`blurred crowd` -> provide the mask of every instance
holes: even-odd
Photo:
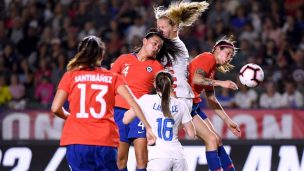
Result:
[[[139,44],[147,29],[155,26],[153,6],[158,5],[168,6],[171,1],[166,0],[36,0],[0,0],[0,108],[20,109],[41,108],[49,109],[58,82],[65,71],[66,64],[76,52],[79,40],[89,35],[95,35],[101,37],[107,48],[106,57],[102,64],[106,69],[120,54],[132,52],[135,46]],[[240,68],[247,63],[255,63],[261,66],[265,73],[265,79],[262,85],[250,89],[239,84],[240,89],[235,92],[224,89],[217,89],[217,97],[224,107],[244,108],[303,108],[304,82],[304,0],[213,0],[210,7],[192,27],[184,28],[181,32],[180,37],[185,43],[192,58],[200,53],[211,50],[216,40],[226,35],[234,35],[239,49],[237,54],[232,63],[236,66],[230,74],[218,74],[217,79],[230,79],[237,82]]]

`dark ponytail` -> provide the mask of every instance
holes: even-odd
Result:
[[[92,68],[100,66],[104,56],[105,52],[105,46],[101,39],[95,36],[87,36],[79,43],[78,47],[78,51],[76,55],[70,60],[67,66],[67,71],[72,70],[77,68],[80,66],[84,67],[85,68]]]
[[[161,48],[157,54],[156,55],[156,60],[164,65],[164,66],[173,65],[174,62],[176,62],[178,56],[182,51],[181,47],[175,43],[175,41],[164,37],[163,33],[155,28],[151,28],[144,38],[149,39],[154,36],[156,36],[163,40],[163,44]],[[139,52],[142,47],[142,43],[141,45],[137,46],[134,50],[135,53]]]
[[[158,73],[156,77],[156,91],[160,93],[161,93],[161,108],[163,113],[165,117],[172,118],[172,116],[170,110],[170,97],[172,89],[173,82],[173,78],[171,74],[170,73],[165,71],[162,71]]]

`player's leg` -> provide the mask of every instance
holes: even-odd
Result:
[[[196,133],[199,138],[205,142],[206,150],[206,157],[208,164],[209,167],[211,171],[217,170],[217,169],[221,168],[221,165],[220,160],[218,156],[218,153],[217,148],[218,148],[217,144],[217,140],[216,136],[210,129],[200,116],[197,115],[193,117],[193,122],[196,129]]]
[[[223,146],[222,140],[220,136],[216,131],[212,124],[208,118],[207,118],[204,120],[212,131],[213,132],[217,135],[217,140],[219,145],[218,150],[218,155],[220,159],[222,167],[224,170],[225,171],[235,171],[235,168],[233,162]]]
[[[209,167],[211,171],[220,169],[221,167],[220,158],[219,160],[218,154],[218,150],[217,152],[218,146],[217,135],[209,128],[207,124],[203,119],[207,119],[207,115],[203,112],[200,110],[199,105],[193,105],[193,109],[191,114],[193,118],[193,120],[192,118],[195,127],[197,136],[202,140],[205,142],[206,150],[206,157],[208,164]]]
[[[130,143],[131,143],[128,138],[129,127],[122,122],[122,121],[124,114],[127,110],[122,108],[115,107],[114,110],[114,118],[117,125],[119,129],[120,138],[120,142],[118,148],[117,165],[120,171],[127,171],[128,151],[129,153]]]
[[[147,171],[167,171],[172,170],[173,165],[173,161],[172,159],[164,158],[157,158],[159,159],[155,159],[149,160],[147,167]]]
[[[135,151],[136,160],[137,162],[137,166],[136,164],[137,171],[142,171],[146,170],[148,158],[147,143],[147,142],[146,138],[137,138],[133,140],[134,147]]]
[[[146,131],[142,122],[136,117],[129,125],[129,129],[128,136],[129,140],[133,140],[137,165],[137,171],[141,171],[146,170],[147,162],[148,158],[147,145],[146,135]]]
[[[173,159],[173,166],[172,171],[188,171],[189,169],[188,170],[188,165],[186,159]]]
[[[122,171],[127,171],[127,166],[128,156],[130,145],[130,144],[126,142],[120,141],[119,144],[118,148],[117,165],[119,170]]]

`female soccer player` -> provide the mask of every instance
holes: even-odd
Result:
[[[133,53],[121,55],[114,63],[112,66],[112,71],[121,75],[125,78],[127,84],[136,98],[140,98],[142,95],[147,94],[153,89],[153,83],[156,73],[163,69],[163,67],[159,61],[165,61],[173,62],[169,56],[175,57],[175,54],[179,53],[179,49],[171,40],[164,38],[161,32],[154,31],[152,30],[146,34],[142,42],[142,46]],[[119,128],[120,138],[120,142],[118,150],[118,159],[117,163],[120,170],[125,171],[127,170],[127,164],[129,148],[131,143],[134,144],[137,166],[137,171],[146,170],[147,160],[147,145],[145,131],[143,124],[137,118],[128,125],[123,124],[122,120],[125,112],[129,109],[129,105],[118,95],[115,99],[115,121]]]
[[[67,160],[69,165],[72,170],[118,170],[116,162],[117,156],[117,147],[119,143],[119,136],[117,127],[114,121],[113,111],[114,103],[114,96],[117,94],[121,95],[128,103],[146,127],[147,132],[147,136],[149,143],[155,143],[156,138],[137,103],[125,84],[122,78],[118,75],[100,67],[101,61],[103,60],[105,49],[104,43],[97,37],[93,36],[88,36],[81,41],[78,48],[78,53],[69,62],[67,66],[67,71],[62,78],[59,84],[51,109],[54,114],[66,120],[63,130],[60,145],[67,146]],[[66,100],[69,100],[70,113],[63,109],[63,105]]]
[[[198,18],[207,8],[209,4],[206,2],[175,2],[170,5],[168,9],[163,8],[162,6],[155,8],[154,13],[155,11],[155,16],[157,20],[157,28],[162,31],[165,37],[170,39],[174,41],[181,49],[181,51],[176,58],[176,62],[170,64],[164,63],[166,70],[172,74],[174,78],[174,94],[179,98],[183,100],[187,105],[190,112],[192,108],[192,99],[195,97],[188,82],[188,66],[189,54],[187,49],[184,43],[180,39],[178,35],[180,30],[185,26],[191,26]]]
[[[186,104],[181,100],[174,97],[173,92],[173,78],[171,74],[164,71],[162,71],[157,74],[155,82],[156,90],[157,94],[149,95],[143,95],[138,101],[138,102],[142,109],[145,116],[152,127],[153,130],[158,136],[155,146],[148,146],[148,162],[147,171],[187,171],[188,169],[187,163],[183,152],[183,148],[181,144],[178,139],[178,128],[181,123],[185,129],[187,133],[190,137],[195,138],[195,130],[190,113]],[[127,124],[133,120],[135,116],[134,112],[130,109],[125,115],[123,119],[123,123]]]
[[[178,34],[180,29],[185,26],[191,26],[197,19],[201,14],[201,13],[205,11],[209,5],[207,2],[179,2],[177,3],[172,3],[167,10],[162,7],[155,8],[155,14],[157,21],[157,25],[158,29],[162,30],[165,37],[175,40],[183,48],[183,52],[177,59],[178,62],[173,64],[173,66],[169,67],[169,71],[173,71],[176,82],[175,81],[176,86],[175,91],[177,97],[184,100],[188,105],[190,110],[192,110],[192,98],[195,96],[191,94],[191,89],[186,80],[187,80],[187,67],[189,55],[187,50],[183,42],[178,38]],[[216,138],[208,128],[208,124],[203,121],[199,116],[193,116],[193,121],[197,131],[197,136],[201,139],[205,140],[210,137]],[[209,151],[217,150],[217,142],[210,139],[208,142],[205,141],[207,152],[206,154],[209,167],[213,165],[219,161],[217,157],[210,157]],[[225,162],[223,158],[222,156],[220,161]],[[223,149],[221,146],[219,149]],[[210,134],[206,134],[206,132]]]
[[[233,38],[224,38],[217,41],[214,46],[212,52],[208,52],[200,54],[191,61],[189,65],[189,81],[195,94],[192,113],[194,125],[195,125],[198,137],[204,140],[206,147],[206,156],[209,167],[211,171],[216,171],[222,168],[226,171],[234,171],[235,169],[231,159],[224,149],[220,136],[218,135],[210,121],[205,113],[200,109],[199,102],[201,101],[200,96],[201,92],[204,90],[207,97],[208,102],[211,107],[227,125],[234,135],[239,136],[241,135],[240,129],[236,123],[231,120],[217,100],[214,91],[215,86],[237,90],[238,88],[236,84],[230,80],[222,81],[214,79],[216,69],[224,73],[230,71],[233,67],[230,63],[233,57],[236,53],[237,48],[235,48]]]

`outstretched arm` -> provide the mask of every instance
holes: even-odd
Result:
[[[236,136],[241,136],[241,132],[239,126],[232,120],[231,119],[226,113],[216,98],[214,91],[214,90],[212,91],[206,91],[207,100],[210,106],[217,114],[227,125],[230,130]]]
[[[117,89],[118,94],[119,94],[127,101],[131,108],[134,112],[137,117],[142,121],[146,129],[146,131],[148,143],[150,145],[154,144],[156,141],[156,137],[153,132],[151,127],[143,113],[140,107],[137,102],[136,102],[134,97],[131,92],[128,88],[128,87],[124,85],[120,85]]]
[[[224,88],[228,88],[231,89],[236,90],[238,89],[237,85],[233,82],[229,80],[225,80],[225,81],[218,80],[207,78],[206,79],[207,74],[206,72],[199,68],[200,69],[197,69],[193,77],[193,83],[197,85],[208,86],[219,86]]]

